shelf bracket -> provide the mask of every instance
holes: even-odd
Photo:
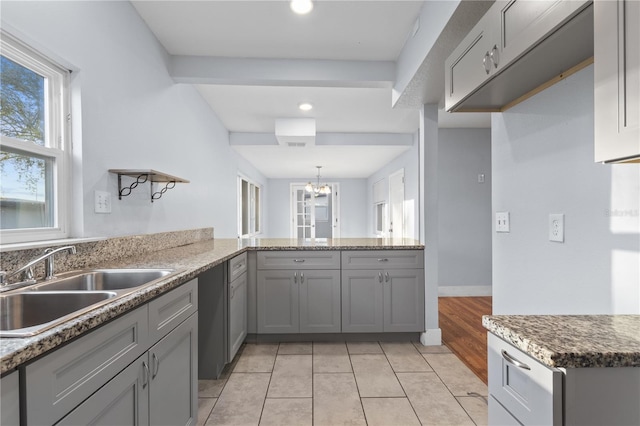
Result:
[[[173,189],[177,183],[189,183],[188,180],[153,170],[114,169],[108,171],[118,175],[118,188],[119,200],[131,194],[132,190],[141,184],[148,182],[150,183],[150,200],[152,203],[156,200],[160,199],[169,189]],[[123,186],[122,180],[122,176],[127,176],[136,180],[129,186]],[[154,183],[163,183],[164,187],[154,192]]]

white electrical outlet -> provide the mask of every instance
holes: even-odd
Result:
[[[94,193],[94,213],[111,213],[111,195],[109,192],[96,190]]]
[[[495,226],[496,232],[506,233],[510,233],[510,223],[509,212],[496,212],[495,218],[496,220],[496,224]]]
[[[483,174],[478,174],[478,183],[484,183],[485,181],[485,175]]]
[[[564,242],[564,214],[549,214],[549,240],[555,242]]]

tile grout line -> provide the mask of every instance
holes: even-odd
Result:
[[[420,425],[424,425],[423,424],[405,389],[401,381],[397,375],[398,373],[393,368],[393,367],[388,359],[387,354],[384,349],[383,344],[379,343],[384,355],[387,359],[396,378],[405,396],[413,411],[416,418],[420,424]],[[429,367],[433,369],[426,359],[425,360],[425,361]],[[419,351],[415,350],[419,353]]]
[[[348,346],[346,342],[345,341],[346,350],[347,348],[347,353],[352,372],[353,377],[356,384],[356,388],[358,393],[358,397],[366,425],[370,424],[369,423],[367,418],[367,414],[364,408],[364,406],[362,400],[363,399],[360,392],[360,387],[358,383],[352,361],[352,356],[349,352]]]
[[[260,416],[258,421],[258,425],[260,425],[264,411],[264,407],[265,407],[271,381],[273,377],[273,373],[275,366],[276,358],[277,358],[280,346],[280,343],[278,343],[278,348],[276,351],[271,369],[269,380],[263,401]]]

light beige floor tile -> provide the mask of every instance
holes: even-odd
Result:
[[[237,373],[233,372],[229,378],[227,383],[206,423],[208,425],[258,425],[271,374],[267,373]]]
[[[402,397],[406,396],[384,354],[365,354],[363,355],[352,355],[351,360],[359,392],[361,397]]]
[[[433,371],[427,363],[411,342],[402,342],[386,343],[381,343],[382,348],[395,372],[422,372]]]
[[[201,398],[217,398],[220,394],[226,383],[226,379],[221,379],[217,380],[198,380],[198,396]]]
[[[398,373],[397,375],[418,417],[423,424],[436,425],[473,425],[472,421],[465,411],[455,398],[451,394],[435,373],[431,372],[425,373]]]
[[[331,373],[352,372],[351,364],[349,358],[346,345],[344,342],[336,343],[318,343],[314,342],[313,347],[313,373]]]
[[[330,373],[328,374],[314,374],[314,390],[313,407],[314,425],[337,425],[341,424],[356,425],[366,425],[364,414],[360,400],[354,376],[352,373]]]
[[[218,398],[198,398],[198,411],[197,426],[203,426],[208,418]]]
[[[348,342],[347,345],[349,354],[382,354],[383,352],[378,342]]]
[[[234,373],[241,372],[270,372],[272,371],[279,345],[277,344],[246,344],[242,353],[233,371]]]
[[[413,342],[413,343],[417,350],[421,353],[451,353],[451,351],[448,347],[444,345],[434,346],[425,346],[423,345],[419,342]]]
[[[311,355],[313,351],[312,342],[305,342],[299,343],[280,343],[278,351],[278,355]]]
[[[301,426],[313,424],[312,413],[312,398],[275,399],[267,398],[264,405],[262,416],[260,421],[260,425],[282,425]]]
[[[421,424],[413,410],[407,398],[363,398],[362,403],[365,413],[367,424],[368,426],[411,425],[419,425]]]
[[[483,426],[488,425],[488,407],[486,397],[474,397],[470,396],[468,397],[457,397],[458,402],[460,403],[467,413],[478,426]]]
[[[467,367],[453,354],[422,354],[454,396],[468,396],[468,392],[474,392],[483,396],[488,396],[487,386]]]
[[[275,364],[271,379],[267,396],[270,398],[281,398],[312,397],[312,355],[278,355]]]

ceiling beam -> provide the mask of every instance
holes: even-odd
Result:
[[[303,87],[338,87],[361,88],[391,88],[395,80],[395,61],[357,61],[335,60],[290,59],[232,58],[172,55],[169,59],[169,72],[174,81],[178,83],[230,85],[282,86]]]

